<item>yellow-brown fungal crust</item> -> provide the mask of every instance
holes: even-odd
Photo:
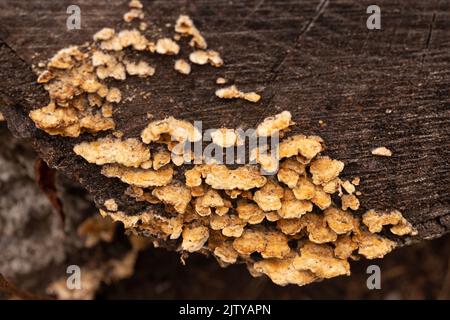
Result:
[[[176,212],[180,213],[184,213],[192,197],[190,191],[187,187],[180,183],[173,183],[168,185],[160,187],[155,188],[152,193],[154,196],[164,203],[173,206]]]
[[[182,59],[177,59],[174,65],[174,69],[181,73],[182,74],[186,74],[184,75],[190,74],[191,70],[191,66],[186,60]]]
[[[279,219],[277,222],[277,226],[282,232],[283,233],[287,235],[293,235],[291,236],[298,234],[306,227],[306,223],[305,219],[295,218],[291,218],[293,219]]]
[[[311,283],[319,279],[310,271],[298,270],[294,267],[293,263],[295,259],[295,255],[292,257],[288,257],[284,259],[266,259],[256,262],[253,266],[249,266],[250,270],[254,271],[256,277],[260,274],[264,274],[268,276],[273,282],[281,286],[284,286],[290,284],[295,284],[301,286]]]
[[[305,221],[307,231],[309,240],[312,242],[320,244],[324,243],[333,242],[337,239],[337,234],[329,227],[328,227],[326,222],[322,215],[314,214],[315,213],[310,213],[301,218],[301,219]]]
[[[138,0],[131,0],[128,4],[129,7],[132,8],[138,9],[142,9],[143,7],[142,3]]]
[[[343,259],[347,259],[352,256],[353,252],[357,249],[358,249],[358,244],[354,241],[353,241],[351,237],[347,235],[342,235],[333,243],[335,247],[334,249],[334,253],[337,258]]]
[[[189,55],[189,59],[192,63],[202,65],[209,64],[215,67],[219,67],[223,65],[224,63],[222,59],[217,51],[211,50],[203,51],[205,50],[196,50]]]
[[[144,61],[140,61],[137,63],[126,61],[124,62],[126,71],[129,75],[136,75],[140,77],[146,77],[153,76],[155,73],[155,68],[151,67],[149,64]]]
[[[265,212],[257,205],[254,203],[249,202],[245,200],[239,200],[237,206],[236,211],[238,214],[239,218],[245,221],[249,224],[258,224],[262,222],[266,216]]]
[[[47,66],[50,68],[59,69],[70,69],[74,67],[75,63],[80,61],[85,58],[84,54],[75,46],[70,47],[66,48],[59,51],[51,58]]]
[[[211,215],[211,208],[224,207],[225,204],[222,198],[218,192],[212,189],[210,189],[203,195],[199,197],[195,200],[195,210],[200,216],[204,216]]]
[[[240,190],[248,190],[261,187],[266,184],[267,179],[263,176],[261,176],[258,168],[253,166],[245,166],[234,169],[230,169],[223,165],[207,165],[203,167],[201,175],[205,178],[205,183],[209,185],[214,189],[227,190],[239,189]]]
[[[127,22],[131,22],[136,19],[140,19],[140,20],[144,19],[144,14],[142,10],[141,10],[143,7],[142,3],[138,0],[131,0],[128,4],[130,11],[126,12],[123,17],[124,21]]]
[[[173,182],[170,161],[174,162],[164,145],[173,153],[183,153],[167,140],[167,133],[175,135],[180,141],[188,140],[196,135],[190,123],[172,118],[151,122],[142,138],[145,143],[157,145],[149,166],[154,169],[145,169],[146,162],[141,163],[139,168],[130,168],[115,164],[104,166],[102,172],[117,170],[127,174],[108,174],[118,177],[130,186],[126,194],[140,201],[165,204],[167,212],[178,219],[147,218],[150,228],[135,218],[131,228],[175,238],[183,230],[183,240],[179,250],[192,251],[208,251],[213,253],[222,265],[245,261],[253,275],[267,274],[276,283],[283,285],[290,283],[302,285],[321,279],[350,274],[348,259],[356,259],[359,255],[371,259],[384,256],[396,246],[395,242],[374,233],[389,221],[392,233],[397,235],[414,234],[411,226],[397,211],[384,218],[379,214],[369,213],[363,216],[362,222],[347,209],[357,210],[359,206],[355,184],[341,180],[339,176],[344,166],[343,162],[320,156],[324,143],[319,137],[298,135],[282,140],[281,145],[287,141],[279,172],[265,177],[257,166],[244,165],[233,169],[221,164],[198,164],[184,171],[185,181]],[[170,172],[164,186],[135,182],[143,177],[140,173]],[[216,138],[223,147],[227,145],[224,137],[228,131],[221,130]],[[330,199],[336,193],[341,199],[343,209],[335,206]],[[259,253],[263,260],[256,261],[253,257],[253,253]],[[117,218],[118,214],[110,209],[109,213]],[[135,172],[134,179],[129,178],[129,172]],[[180,130],[191,134],[179,134]],[[147,193],[143,188],[150,188]]]
[[[333,194],[337,192],[340,194],[338,195],[342,195],[342,187],[341,185],[342,181],[338,178],[336,178],[327,183],[322,186],[323,187],[323,191],[330,194]]]
[[[148,202],[152,204],[156,204],[160,203],[160,200],[158,199],[149,192],[144,192],[143,188],[131,185],[125,190],[124,194],[133,198],[137,201],[140,202],[144,201]]]
[[[113,198],[104,199],[100,213],[122,223],[132,232],[144,233],[155,239],[155,245],[171,239],[183,238],[178,243],[180,251],[212,253],[222,265],[245,262],[253,276],[266,275],[279,285],[293,284],[304,285],[321,279],[350,274],[348,259],[356,259],[363,256],[369,259],[380,258],[395,248],[396,242],[378,234],[385,226],[395,236],[414,235],[418,233],[399,211],[381,212],[370,210],[364,214],[361,221],[352,211],[359,209],[359,177],[343,181],[339,176],[344,168],[344,163],[321,155],[325,148],[323,140],[317,136],[293,135],[283,138],[294,122],[288,110],[264,119],[255,129],[258,137],[270,137],[281,136],[277,159],[265,153],[273,150],[257,147],[249,152],[258,165],[242,165],[231,168],[221,164],[203,161],[187,168],[182,166],[186,160],[193,160],[193,153],[182,148],[186,143],[200,141],[202,133],[190,122],[170,116],[164,119],[152,119],[142,131],[138,139],[124,136],[123,132],[115,131],[109,136],[89,142],[75,144],[74,152],[89,162],[101,166],[101,173],[128,185],[123,194],[131,201],[144,202],[150,208],[132,216],[121,210],[124,203]],[[124,81],[129,76],[149,77],[155,75],[155,68],[146,63],[143,55],[162,54],[173,60],[175,69],[185,75],[191,72],[189,62],[171,56],[179,53],[180,48],[177,42],[183,36],[191,37],[190,45],[196,49],[188,57],[192,63],[219,67],[224,64],[219,52],[207,49],[206,41],[188,16],[180,15],[175,25],[176,36],[151,42],[140,31],[147,30],[141,1],[131,0],[124,18],[128,23],[136,19],[140,29],[118,31],[104,27],[93,36],[93,43],[82,48],[74,46],[58,51],[38,77],[37,82],[42,83],[49,94],[50,103],[29,113],[36,126],[51,135],[77,137],[84,132],[94,133],[116,129],[113,118],[115,104],[127,102],[131,98],[117,88],[107,86],[105,80]],[[220,128],[212,132],[211,139],[217,146],[228,148],[243,144],[235,128]],[[217,90],[216,95],[223,98],[241,98],[254,102],[260,99],[259,94],[241,92],[234,86]],[[125,60],[124,48],[131,52],[139,51],[139,59]],[[108,233],[88,241],[108,240]],[[377,150],[374,154],[388,156],[387,150]],[[102,229],[94,224],[84,229]],[[332,201],[332,195],[340,198],[337,204]],[[217,84],[224,84],[226,80],[217,78]],[[174,165],[179,167],[175,176]]]
[[[252,149],[250,153],[250,161],[253,163],[257,162],[256,163],[260,165],[261,169],[268,173],[276,173],[278,168],[278,163],[279,161],[276,155],[270,153],[267,146],[262,146],[264,147],[257,147]]]
[[[131,9],[130,11],[126,12],[123,16],[123,20],[126,22],[131,22],[136,19],[142,19],[144,18],[144,14],[142,10],[138,9]]]
[[[170,152],[167,151],[163,149],[158,149],[157,151],[153,153],[153,163],[152,161],[153,168],[154,170],[158,170],[162,167],[170,163],[171,157]]]
[[[223,241],[219,246],[215,247],[214,252],[213,252],[215,256],[219,258],[222,262],[229,264],[233,264],[237,262],[238,255],[237,251],[233,248],[232,243],[232,242],[227,241]]]
[[[319,185],[323,185],[329,182],[338,177],[338,176],[344,167],[344,163],[340,161],[331,159],[328,157],[323,157],[318,159],[311,162],[310,167],[310,172],[312,175],[312,180],[314,184]]]
[[[320,278],[330,278],[342,275],[350,275],[350,266],[347,260],[339,259],[334,256],[333,248],[325,244],[305,243],[300,249],[300,255],[294,259],[293,264],[296,269],[301,270],[306,270],[310,271]]]
[[[341,199],[342,203],[342,208],[343,210],[347,210],[349,208],[352,210],[358,210],[360,203],[356,196],[352,194],[348,195],[342,195]]]
[[[362,255],[368,259],[374,259],[382,257],[393,250],[396,246],[395,242],[376,234],[371,233],[366,231],[360,231],[352,238],[358,245],[358,254]]]
[[[115,35],[115,30],[111,28],[104,28],[95,33],[93,37],[94,41],[98,41],[109,40]]]
[[[179,46],[176,42],[169,38],[161,38],[163,39],[158,39],[156,45],[156,52],[160,54],[173,55],[177,55],[179,52],[180,48]]]
[[[221,128],[221,129],[214,130],[211,134],[211,138],[213,143],[218,145],[224,148],[227,148],[233,146],[237,144],[238,138],[238,136],[234,129]]]
[[[263,187],[254,193],[253,199],[263,211],[275,211],[281,209],[282,205],[281,200],[284,195],[284,191],[281,186],[274,182],[269,180]]]
[[[292,190],[294,194],[295,197],[300,200],[310,200],[314,197],[316,192],[316,188],[310,179],[304,176],[301,176],[298,180],[297,184],[296,185]]]
[[[228,87],[219,89],[215,92],[216,96],[220,98],[229,99],[234,99],[238,98],[246,100],[252,102],[257,102],[261,99],[260,95],[254,92],[242,92],[234,85]]]
[[[222,85],[220,84],[225,84],[227,83],[227,79],[226,79],[222,77],[218,77],[216,80],[216,84]]]
[[[290,283],[302,285],[321,279],[350,274],[348,259],[356,259],[358,255],[371,259],[382,257],[396,246],[396,242],[375,234],[386,224],[391,225],[391,233],[398,235],[415,234],[413,228],[399,212],[379,213],[372,210],[363,215],[362,223],[346,208],[357,210],[359,206],[355,184],[340,180],[339,175],[345,166],[342,162],[318,155],[323,149],[323,141],[317,137],[295,136],[288,138],[289,148],[287,159],[281,160],[279,172],[266,178],[256,166],[243,166],[232,169],[220,164],[200,164],[184,171],[185,182],[172,182],[173,171],[170,166],[170,154],[160,143],[164,143],[173,152],[178,150],[166,142],[166,134],[180,130],[193,132],[189,123],[171,119],[152,122],[148,143],[160,144],[153,153],[152,169],[143,169],[145,162],[141,163],[140,168],[130,168],[116,164],[103,166],[102,173],[119,178],[130,186],[126,193],[139,201],[166,204],[169,214],[178,214],[177,219],[147,218],[149,227],[134,218],[133,228],[173,238],[178,237],[183,228],[181,250],[191,252],[208,250],[213,253],[222,265],[245,261],[253,275],[267,274],[275,283],[282,285]],[[163,186],[155,187],[156,183],[138,183],[149,171],[157,179],[168,177]],[[224,136],[230,131],[220,130],[215,140],[224,147],[228,144]],[[343,209],[336,207],[331,200],[332,193],[340,195]],[[259,253],[263,260],[255,261],[252,257],[252,253]],[[188,140],[187,135],[174,134],[182,141]],[[118,216],[113,207],[108,207],[109,214]],[[122,174],[106,173],[118,169]],[[143,188],[153,188],[146,193]],[[128,219],[122,215],[120,219]]]
[[[418,234],[418,231],[414,228],[410,222],[409,222],[404,218],[402,218],[400,222],[390,228],[390,232],[396,235],[401,236],[409,235],[414,236]]]
[[[121,92],[115,88],[108,88],[105,84],[101,83],[95,72],[94,62],[101,67],[105,64],[115,61],[115,58],[95,52],[95,60],[91,52],[84,53],[76,46],[60,50],[47,64],[47,69],[40,74],[37,81],[45,84],[44,87],[49,94],[50,103],[46,106],[30,111],[30,118],[35,122],[36,126],[51,135],[59,135],[71,137],[77,137],[83,132],[95,133],[101,131],[114,129],[115,125],[112,116],[112,109],[106,115],[98,109],[104,104],[121,102]],[[100,36],[106,37],[107,32],[103,31]]]
[[[124,166],[137,168],[144,162],[150,160],[150,152],[147,146],[138,140],[133,138],[123,140],[115,138],[107,137],[90,142],[83,142],[75,145],[73,149],[76,154],[82,157],[87,161],[98,165],[118,163]]]
[[[328,225],[335,233],[340,234],[346,234],[354,229],[354,218],[352,214],[346,211],[344,211],[334,207],[332,207],[325,210],[324,215],[324,219]]]
[[[315,205],[322,210],[326,209],[327,208],[331,205],[331,198],[330,194],[326,193],[323,189],[316,186],[315,188],[315,192],[313,198],[311,198],[311,202]]]
[[[402,215],[399,211],[395,210],[391,212],[379,212],[375,210],[368,210],[363,216],[362,222],[366,225],[371,233],[376,233],[381,232],[384,225],[397,225],[400,221],[402,219]]]
[[[271,136],[281,131],[286,129],[290,126],[294,124],[291,119],[292,119],[291,113],[288,111],[284,111],[274,116],[268,117],[257,127],[256,132],[258,136]]]
[[[121,81],[126,80],[127,73],[132,76],[147,77],[155,75],[155,68],[149,65],[145,61],[131,62],[124,59],[124,49],[128,48],[137,51],[167,55],[175,55],[179,53],[180,47],[175,41],[169,38],[158,39],[155,43],[150,41],[137,29],[117,31],[111,28],[103,28],[93,35],[93,43],[83,45],[83,50],[76,46],[65,48],[56,53],[48,62],[47,69],[40,72],[37,82],[45,84],[44,88],[49,92],[50,103],[30,112],[29,116],[35,122],[36,126],[51,135],[58,135],[70,137],[77,137],[84,132],[94,133],[115,129],[112,105],[107,103],[118,103],[122,101],[122,93],[116,88],[109,88],[102,80],[109,78]],[[182,15],[178,18],[175,28],[178,38],[180,34],[192,37],[190,45],[203,50],[191,52],[190,60],[198,64],[210,64],[217,67],[223,65],[223,61],[218,52],[213,50],[203,51],[207,46],[205,40],[188,16]],[[139,0],[134,0],[129,3],[130,10],[123,15],[125,22],[131,22],[136,19],[140,20],[144,19],[143,7]],[[184,74],[190,74],[190,64],[181,59],[175,62],[175,69]],[[146,22],[140,21],[138,26],[141,31],[146,30],[147,26]],[[85,101],[85,95],[89,95],[89,105]]]
[[[286,198],[282,200],[282,204],[281,208],[277,210],[278,215],[283,219],[287,219],[298,218],[307,213],[312,211],[313,207],[312,203],[310,201],[294,199],[286,199]]]
[[[289,188],[294,189],[299,181],[301,175],[305,173],[305,165],[300,163],[295,159],[285,159],[280,165],[277,175],[278,180],[283,183],[287,185]]]
[[[345,181],[341,183],[343,189],[349,194],[353,194],[356,190],[355,185],[354,185],[350,182],[347,180],[345,180]]]
[[[190,252],[194,252],[200,250],[209,238],[209,230],[206,226],[201,226],[193,227],[187,226],[183,229],[182,236],[182,242],[181,246],[183,250]]]
[[[322,140],[318,137],[312,136],[296,135],[291,137],[280,142],[279,147],[279,155],[280,159],[293,157],[299,155],[309,160],[313,158],[323,150]]]
[[[109,211],[116,211],[118,210],[118,206],[114,199],[111,198],[111,199],[106,200],[104,203],[105,208]]]
[[[116,34],[111,38],[107,40],[100,41],[100,49],[107,51],[114,51],[118,52],[123,50],[125,48],[130,47],[137,51],[143,51],[147,49],[150,51],[155,51],[148,47],[155,44],[153,44],[146,39],[138,30],[134,29],[130,30],[123,30]]]
[[[216,215],[212,215],[210,221],[211,229],[216,230],[221,230],[222,234],[227,237],[232,237],[237,238],[241,236],[243,232],[246,225],[246,222],[241,219],[235,215],[221,215],[223,216]]]
[[[389,149],[385,147],[378,147],[374,149],[370,152],[374,155],[381,156],[391,157],[392,155],[392,151]]]
[[[368,228],[371,233],[377,233],[382,231],[384,225],[393,225],[390,229],[391,232],[397,235],[417,234],[417,232],[412,226],[402,215],[398,210],[393,210],[390,212],[382,212],[374,210],[368,210],[363,216],[362,222]]]
[[[201,139],[201,134],[197,128],[189,122],[181,120],[178,120],[172,117],[167,118],[162,120],[154,121],[148,124],[146,128],[141,132],[141,138],[144,143],[149,144],[156,141],[160,140],[162,134],[169,134],[171,138],[172,138],[179,142],[189,141],[192,142],[197,141]]]
[[[207,45],[206,41],[194,24],[190,17],[186,15],[180,15],[177,20],[175,26],[175,31],[183,35],[192,37],[190,44],[192,47],[196,47],[200,49],[206,49]]]
[[[248,256],[255,252],[257,252],[261,254],[263,258],[282,258],[288,255],[291,250],[288,244],[288,238],[284,234],[274,231],[267,231],[263,229],[246,229],[241,236],[233,241],[233,247],[238,253],[244,256]]]

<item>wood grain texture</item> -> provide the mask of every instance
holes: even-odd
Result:
[[[109,82],[122,89],[125,99],[113,110],[118,129],[128,137],[137,136],[147,123],[147,112],[160,119],[170,114],[188,120],[202,120],[204,129],[222,127],[253,127],[267,116],[289,109],[297,124],[292,133],[316,134],[324,138],[328,147],[327,154],[345,162],[344,177],[361,176],[361,214],[366,208],[399,209],[418,229],[420,239],[436,237],[450,231],[449,156],[450,120],[450,1],[377,1],[382,11],[382,30],[367,30],[366,25],[366,8],[372,2],[347,0],[329,1],[221,1],[203,0],[199,1],[144,1],[146,21],[152,22],[145,35],[150,39],[172,34],[175,20],[181,12],[190,15],[206,38],[210,47],[220,52],[226,63],[221,69],[194,65],[190,76],[182,76],[173,70],[173,58],[149,55],[141,57],[156,67],[156,75],[148,79],[129,78],[125,83]],[[118,199],[120,208],[134,214],[146,208],[123,195],[124,185],[115,180],[101,177],[98,167],[87,164],[75,156],[71,150],[74,143],[94,138],[86,135],[76,139],[50,137],[36,129],[27,116],[29,110],[45,105],[47,98],[45,91],[35,83],[31,65],[50,57],[60,48],[89,41],[94,33],[102,27],[126,28],[120,17],[127,9],[127,1],[96,1],[78,0],[82,15],[82,30],[66,30],[66,7],[74,1],[21,1],[0,0],[0,7],[0,91],[5,107],[3,111],[12,131],[19,136],[32,137],[41,156],[50,164],[80,181],[94,196],[98,204],[111,197]],[[262,101],[256,104],[243,101],[227,101],[215,97],[215,79],[220,76],[227,78],[244,90],[262,92]],[[386,146],[394,152],[391,158],[375,157],[369,152],[377,146]],[[189,49],[185,43],[180,56],[187,57]],[[326,126],[319,126],[319,120],[325,121]]]

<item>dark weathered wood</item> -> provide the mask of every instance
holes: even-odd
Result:
[[[222,69],[194,66],[191,76],[184,77],[172,70],[173,59],[149,55],[144,58],[157,67],[157,74],[148,80],[129,78],[126,82],[130,89],[123,90],[125,96],[136,96],[131,102],[126,99],[113,111],[117,126],[128,136],[137,136],[147,122],[146,114],[150,111],[157,119],[172,115],[189,120],[203,120],[204,129],[220,127],[253,127],[265,117],[289,109],[298,125],[292,133],[318,134],[324,138],[328,147],[328,154],[346,162],[345,176],[361,176],[361,212],[368,208],[398,208],[418,228],[420,238],[437,237],[450,230],[449,160],[450,116],[449,81],[450,77],[450,2],[443,1],[377,1],[382,11],[382,30],[367,30],[366,25],[368,1],[235,1],[231,2],[205,0],[201,1],[144,1],[146,18],[152,25],[147,34],[150,39],[173,32],[164,24],[174,22],[180,12],[189,14],[204,34],[211,48],[220,51],[226,63]],[[0,93],[6,105],[4,112],[11,130],[20,136],[32,137],[41,155],[49,164],[78,179],[95,197],[98,204],[112,196],[118,199],[120,207],[131,213],[144,209],[123,196],[124,185],[101,176],[97,167],[87,164],[75,157],[71,150],[73,143],[90,137],[75,139],[49,137],[35,128],[27,116],[28,110],[45,105],[47,97],[41,87],[36,85],[30,69],[31,65],[51,56],[60,48],[89,41],[93,33],[102,27],[124,27],[121,16],[127,10],[126,1],[77,1],[82,11],[82,30],[66,30],[66,9],[71,1],[17,1],[1,0],[0,5],[0,66]],[[257,104],[240,101],[225,101],[214,96],[215,78],[224,76],[244,89],[262,91],[262,101]],[[390,159],[372,156],[369,150],[378,146],[388,146],[394,153]],[[181,56],[188,56],[188,48],[184,46]],[[134,93],[151,92],[146,98]],[[323,120],[327,125],[320,126],[318,120]],[[122,89],[124,83],[113,83]]]

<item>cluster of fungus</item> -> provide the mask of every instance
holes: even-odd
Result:
[[[180,15],[175,24],[175,34],[173,38],[162,38],[149,40],[141,31],[145,31],[147,24],[141,20],[144,18],[143,6],[139,1],[134,0],[129,3],[130,11],[124,15],[124,20],[130,23],[137,19],[141,21],[138,28],[133,28],[117,31],[111,28],[104,28],[97,32],[93,37],[94,42],[83,46],[73,46],[60,50],[47,64],[45,70],[40,73],[37,82],[43,84],[49,95],[50,100],[49,104],[32,111],[30,115],[36,126],[51,135],[60,135],[70,137],[78,137],[82,132],[96,133],[115,129],[115,123],[113,119],[114,106],[122,101],[122,93],[117,87],[109,87],[105,82],[109,79],[120,81],[125,81],[128,76],[135,76],[143,78],[155,76],[156,69],[143,60],[133,61],[126,57],[124,49],[142,53],[175,56],[180,53],[180,45],[176,42],[183,37],[191,37],[189,44],[194,48],[188,57],[191,63],[202,65],[209,64],[215,67],[221,67],[224,63],[218,52],[207,48],[206,41],[189,17],[185,15]],[[191,66],[189,62],[181,58],[175,61],[174,69],[182,74],[190,74]],[[257,101],[257,93],[242,93],[241,98]]]
[[[186,253],[198,252],[214,255],[222,266],[237,263],[246,263],[253,276],[266,275],[279,285],[293,284],[304,285],[321,279],[350,274],[349,259],[357,259],[362,256],[368,259],[381,258],[396,246],[396,242],[381,234],[385,225],[390,225],[390,232],[396,236],[413,235],[417,232],[399,211],[385,212],[370,210],[361,216],[354,213],[360,206],[356,189],[360,181],[357,177],[350,181],[339,178],[345,163],[323,155],[325,148],[323,140],[319,136],[292,135],[280,140],[276,172],[269,175],[262,175],[262,169],[273,169],[274,160],[258,150],[251,150],[256,164],[241,165],[233,168],[217,163],[203,163],[185,166],[186,160],[192,160],[192,155],[177,147],[180,142],[196,142],[203,134],[189,122],[171,117],[153,120],[142,130],[139,138],[125,138],[116,134],[76,144],[73,151],[87,162],[101,166],[101,174],[129,186],[124,194],[134,201],[148,203],[148,210],[131,216],[112,199],[105,200],[100,213],[122,223],[128,230],[164,241],[175,241],[177,250]],[[124,59],[120,51],[128,46],[134,50],[167,55],[177,55],[180,50],[176,40],[183,36],[191,37],[190,45],[195,49],[189,56],[191,63],[206,64],[218,67],[224,64],[218,52],[207,49],[206,41],[189,17],[181,15],[174,26],[178,37],[159,39],[155,42],[149,41],[136,29],[117,32],[106,27],[94,35],[95,44],[84,52],[75,47],[60,51],[48,64],[48,70],[39,76],[38,82],[44,83],[52,101],[49,105],[31,112],[30,116],[38,127],[50,134],[75,137],[84,131],[93,133],[114,128],[113,114],[114,104],[122,101],[119,89],[107,87],[102,80],[109,77],[124,81],[128,75],[146,77],[155,75],[155,68],[142,61],[132,62]],[[294,124],[290,112],[284,111],[266,119],[256,127],[256,134],[263,137],[284,136]],[[212,137],[214,144],[224,148],[237,146],[241,142],[236,129],[222,128],[214,131]],[[222,98],[242,98],[256,103],[261,97],[255,93],[243,93],[234,86],[217,90],[216,95]],[[125,21],[143,18],[142,4],[134,0],[130,2],[131,10],[124,17]],[[190,74],[190,64],[179,58],[175,63],[175,69],[185,75]],[[217,83],[223,84],[227,81],[220,78]],[[154,210],[154,205],[165,209]]]
[[[280,141],[279,170],[274,175],[262,175],[260,163],[256,165],[243,165],[233,169],[221,164],[203,164],[192,165],[183,172],[183,177],[177,177],[174,170],[179,166],[166,135],[171,134],[179,141],[187,140],[194,141],[200,137],[193,125],[186,121],[169,118],[151,122],[142,131],[140,140],[109,137],[76,145],[74,151],[88,162],[103,166],[101,171],[105,176],[116,178],[129,185],[126,193],[137,201],[164,205],[166,212],[160,214],[150,211],[131,216],[120,210],[112,199],[106,200],[102,214],[124,223],[129,229],[167,239],[178,239],[178,250],[185,252],[195,252],[212,253],[222,265],[245,262],[253,275],[267,274],[275,283],[282,285],[291,283],[302,285],[321,279],[350,274],[349,259],[357,259],[362,256],[368,259],[381,258],[395,247],[397,243],[380,234],[384,226],[389,225],[392,235],[415,235],[415,230],[399,211],[383,212],[369,210],[361,217],[353,213],[360,208],[356,188],[360,181],[357,177],[351,181],[338,177],[345,167],[343,162],[321,155],[325,148],[322,139],[316,136],[294,135]],[[293,125],[290,112],[285,112],[266,119],[258,126],[260,134],[281,134]],[[233,137],[228,139],[217,139],[222,147],[229,147],[239,140]],[[159,146],[155,154],[150,154],[146,145]],[[220,131],[229,136],[235,130],[228,129]]]

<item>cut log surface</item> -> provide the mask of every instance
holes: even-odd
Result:
[[[148,112],[158,120],[170,116],[190,121],[203,120],[203,128],[253,128],[266,117],[288,110],[297,124],[290,134],[320,135],[325,141],[328,155],[345,162],[344,177],[361,177],[360,214],[367,209],[398,209],[419,231],[418,239],[438,237],[450,230],[450,172],[450,1],[378,1],[381,11],[381,30],[368,30],[366,26],[368,1],[339,0],[335,1],[221,1],[203,0],[199,1],[142,1],[149,29],[143,33],[150,39],[173,35],[173,25],[179,14],[188,14],[205,37],[210,48],[219,51],[226,64],[220,68],[193,65],[190,76],[182,75],[173,70],[174,59],[154,55],[144,58],[156,67],[157,76],[146,79],[131,77],[125,82],[108,82],[121,89],[123,98],[113,111],[116,127],[128,137],[137,137],[148,122]],[[81,8],[81,30],[66,30],[67,8],[74,1],[26,0],[0,0],[0,92],[2,111],[12,132],[18,136],[32,138],[39,153],[51,166],[80,181],[92,194],[100,208],[109,197],[116,199],[120,208],[131,214],[145,209],[154,210],[149,204],[137,203],[123,194],[126,185],[101,175],[99,167],[88,163],[73,153],[73,145],[81,141],[96,139],[90,135],[83,135],[76,139],[50,136],[37,128],[27,115],[30,110],[45,106],[48,102],[48,94],[36,81],[32,66],[51,57],[61,48],[90,41],[93,34],[103,27],[126,28],[121,16],[128,10],[127,1],[79,0],[75,3]],[[259,103],[220,99],[214,95],[217,77],[229,79],[244,91],[257,91],[263,96]],[[382,145],[393,151],[392,157],[372,156],[371,150]],[[181,56],[186,58],[190,50],[182,46]]]

